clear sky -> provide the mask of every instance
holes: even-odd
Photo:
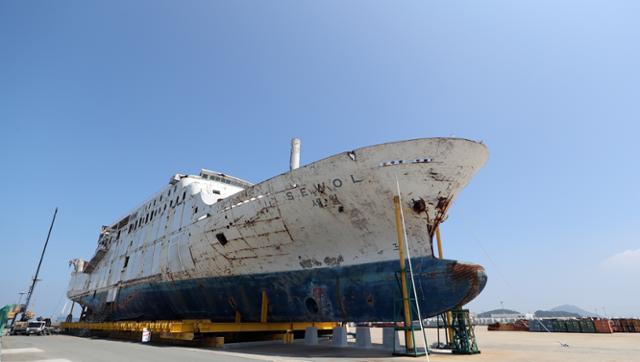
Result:
[[[18,292],[28,288],[55,205],[61,207],[32,304],[37,314],[56,315],[63,306],[71,258],[92,256],[100,226],[111,223],[166,184],[174,172],[197,173],[202,168],[218,170],[256,182],[287,170],[290,137],[302,138],[302,163],[365,145],[419,137],[455,135],[484,141],[491,151],[490,160],[459,197],[442,228],[446,257],[484,264],[490,279],[484,292],[469,307],[477,312],[503,306],[526,312],[567,303],[609,315],[640,315],[640,191],[640,142],[640,2],[634,1],[324,1],[4,1],[0,5],[0,304],[17,302]]]

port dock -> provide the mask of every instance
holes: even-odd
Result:
[[[320,338],[317,346],[309,346],[297,338],[291,345],[278,341],[251,343],[227,343],[224,348],[192,348],[166,345],[134,343],[105,339],[80,338],[72,336],[58,335],[44,337],[6,336],[2,338],[3,362],[55,360],[60,361],[88,361],[97,362],[123,360],[148,361],[220,361],[245,362],[268,361],[288,362],[340,360],[344,362],[361,361],[412,361],[422,360],[411,357],[390,357],[390,351],[382,346],[382,328],[371,328],[372,344],[371,348],[358,348],[353,338],[349,337],[348,347],[334,347],[328,338]],[[447,361],[491,361],[495,362],[520,361],[542,361],[575,362],[588,360],[593,361],[640,361],[640,333],[595,334],[577,333],[535,333],[511,331],[499,332],[487,331],[486,327],[478,326],[476,332],[482,353],[468,356],[434,353],[430,357],[432,362]],[[435,329],[428,328],[429,339],[436,340]],[[563,348],[558,339],[569,346]]]

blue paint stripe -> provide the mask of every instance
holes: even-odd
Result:
[[[198,279],[137,285],[120,289],[116,302],[109,305],[105,303],[106,293],[81,298],[80,303],[89,306],[93,313],[89,318],[96,321],[115,320],[206,319],[217,321],[233,321],[236,309],[241,313],[243,321],[260,321],[261,295],[263,289],[267,291],[269,299],[269,321],[392,321],[398,318],[394,314],[394,304],[399,304],[400,292],[398,278],[399,262],[391,261],[342,267],[321,268],[298,271]],[[425,257],[412,259],[419,302],[423,316],[432,316],[470,301],[483,289],[487,279],[483,269],[476,265]]]

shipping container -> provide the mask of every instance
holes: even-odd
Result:
[[[597,319],[593,321],[596,332],[597,333],[613,333],[612,323],[607,319]]]
[[[623,325],[626,332],[633,333],[640,333],[640,323],[638,323],[638,320],[634,319],[624,319]]]
[[[541,332],[544,330],[540,321],[541,320],[535,319],[531,319],[528,324],[529,330],[531,332]]]
[[[554,324],[554,331],[557,332],[567,332],[567,329],[566,320],[556,320]]]
[[[622,332],[634,332],[635,328],[634,328],[632,320],[626,319],[620,319],[620,321]]]
[[[614,319],[610,320],[614,334],[615,333],[625,332],[625,331],[622,326],[621,321],[620,319]]]
[[[589,318],[584,318],[579,320],[580,330],[583,333],[595,333],[595,329],[593,321]]]
[[[543,329],[543,331],[554,332],[553,324],[555,320],[556,319],[542,319]]]
[[[518,320],[513,323],[515,332],[516,331],[528,331],[529,329],[527,320],[521,319],[522,320]]]
[[[565,320],[555,320],[553,323],[553,331],[556,332],[567,332],[567,328]]]
[[[578,320],[574,319],[569,319],[565,321],[566,325],[567,332],[574,333],[580,333],[580,324]]]

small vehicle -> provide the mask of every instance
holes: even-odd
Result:
[[[27,324],[29,323],[22,321],[15,321],[10,331],[10,335],[17,335],[26,334]]]
[[[46,322],[44,321],[29,321],[26,330],[26,334],[29,335],[35,334],[40,335],[46,335],[50,334],[49,329]]]

